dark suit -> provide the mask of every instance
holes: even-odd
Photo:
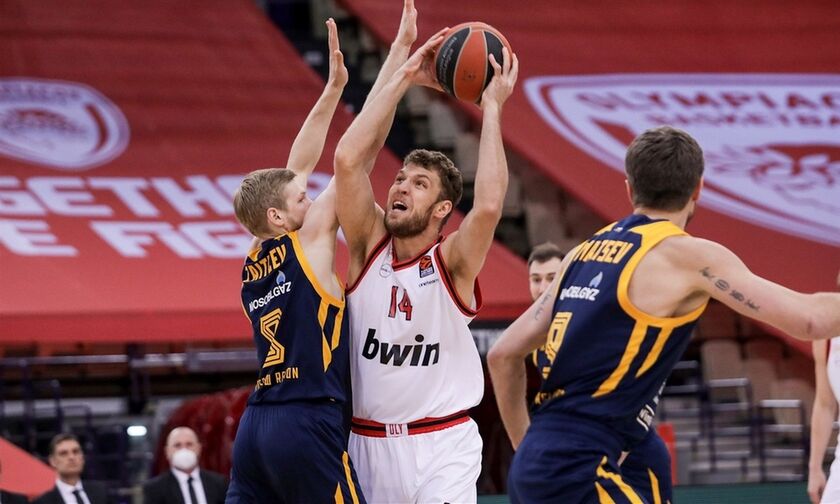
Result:
[[[110,504],[107,488],[103,483],[92,481],[83,481],[82,485],[85,493],[92,504]],[[65,504],[57,487],[54,487],[53,489],[35,499],[31,504]]]
[[[167,471],[148,481],[143,486],[143,504],[186,504],[177,479],[171,470]],[[228,483],[225,477],[217,473],[200,469],[199,474],[208,504],[224,504]]]
[[[23,495],[15,493],[8,492],[4,490],[0,490],[0,504],[26,504],[30,501]]]

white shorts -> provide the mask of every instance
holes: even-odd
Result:
[[[835,457],[830,467],[829,476],[821,498],[821,504],[840,504],[840,458],[837,457],[837,453],[835,453]]]
[[[476,483],[481,469],[481,458],[482,442],[476,423],[471,419],[466,422],[442,430],[399,437],[372,437],[351,433],[349,441],[349,452],[357,473],[359,484],[368,503],[408,504],[413,503],[475,503],[477,499]]]

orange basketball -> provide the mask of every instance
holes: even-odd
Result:
[[[492,53],[499,64],[503,63],[502,50],[504,45],[510,53],[510,45],[504,36],[492,26],[479,22],[467,22],[453,27],[447,32],[435,58],[436,77],[442,88],[449,94],[462,100],[478,103],[482,93],[493,77],[493,68],[488,59],[488,55]]]

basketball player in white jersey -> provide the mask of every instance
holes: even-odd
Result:
[[[369,502],[475,502],[482,444],[477,427],[465,411],[479,403],[483,393],[483,375],[480,358],[467,325],[482,305],[476,279],[493,240],[494,230],[500,218],[508,177],[500,126],[502,106],[512,92],[519,71],[516,57],[505,52],[501,65],[491,58],[495,76],[482,96],[483,119],[473,207],[455,232],[442,238],[441,229],[461,197],[461,176],[450,160],[438,152],[416,150],[409,154],[390,189],[385,209],[377,205],[365,167],[374,162],[387,136],[397,104],[411,84],[437,87],[430,70],[434,52],[443,39],[444,29],[418,49],[346,131],[336,150],[335,168],[339,218],[350,252],[347,298],[351,324],[351,364],[354,417],[349,445],[361,486]]]
[[[840,333],[835,337],[826,341],[816,341],[812,343],[815,364],[816,394],[811,417],[811,432],[808,485],[807,489],[812,504],[840,503],[840,436],[828,480],[823,469],[823,462],[834,423],[838,418],[838,402],[840,402]],[[837,285],[840,289],[840,273],[838,273]]]

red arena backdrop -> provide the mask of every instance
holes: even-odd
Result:
[[[9,1],[0,7],[0,280],[0,343],[72,341],[184,341],[249,339],[249,328],[239,303],[240,267],[249,238],[232,216],[231,196],[245,172],[258,168],[283,165],[296,132],[324,86],[319,77],[302,61],[292,46],[250,0],[151,0],[138,3],[82,0]],[[524,262],[501,246],[494,246],[480,278],[485,301],[484,320],[514,318],[529,303]],[[341,110],[336,115],[323,158],[309,185],[314,196],[329,180],[334,146],[353,116]],[[374,188],[382,198],[401,163],[385,151],[375,171]],[[346,251],[340,250],[340,271],[346,266]]]
[[[448,0],[419,1],[421,38],[440,28],[468,21],[485,21],[503,32],[520,58],[520,88],[505,107],[505,139],[543,172],[610,221],[630,211],[624,187],[623,156],[627,143],[644,129],[664,123],[683,128],[698,138],[706,155],[705,185],[700,209],[687,231],[725,244],[739,254],[756,273],[804,291],[832,290],[840,264],[840,72],[840,45],[834,41],[840,29],[840,11],[834,3],[808,1],[795,4],[716,0],[709,2],[644,3],[528,2],[526,7],[503,0],[462,0],[454,10]],[[385,0],[344,0],[344,5],[363,19],[382,41],[389,37],[400,15],[400,2]]]

